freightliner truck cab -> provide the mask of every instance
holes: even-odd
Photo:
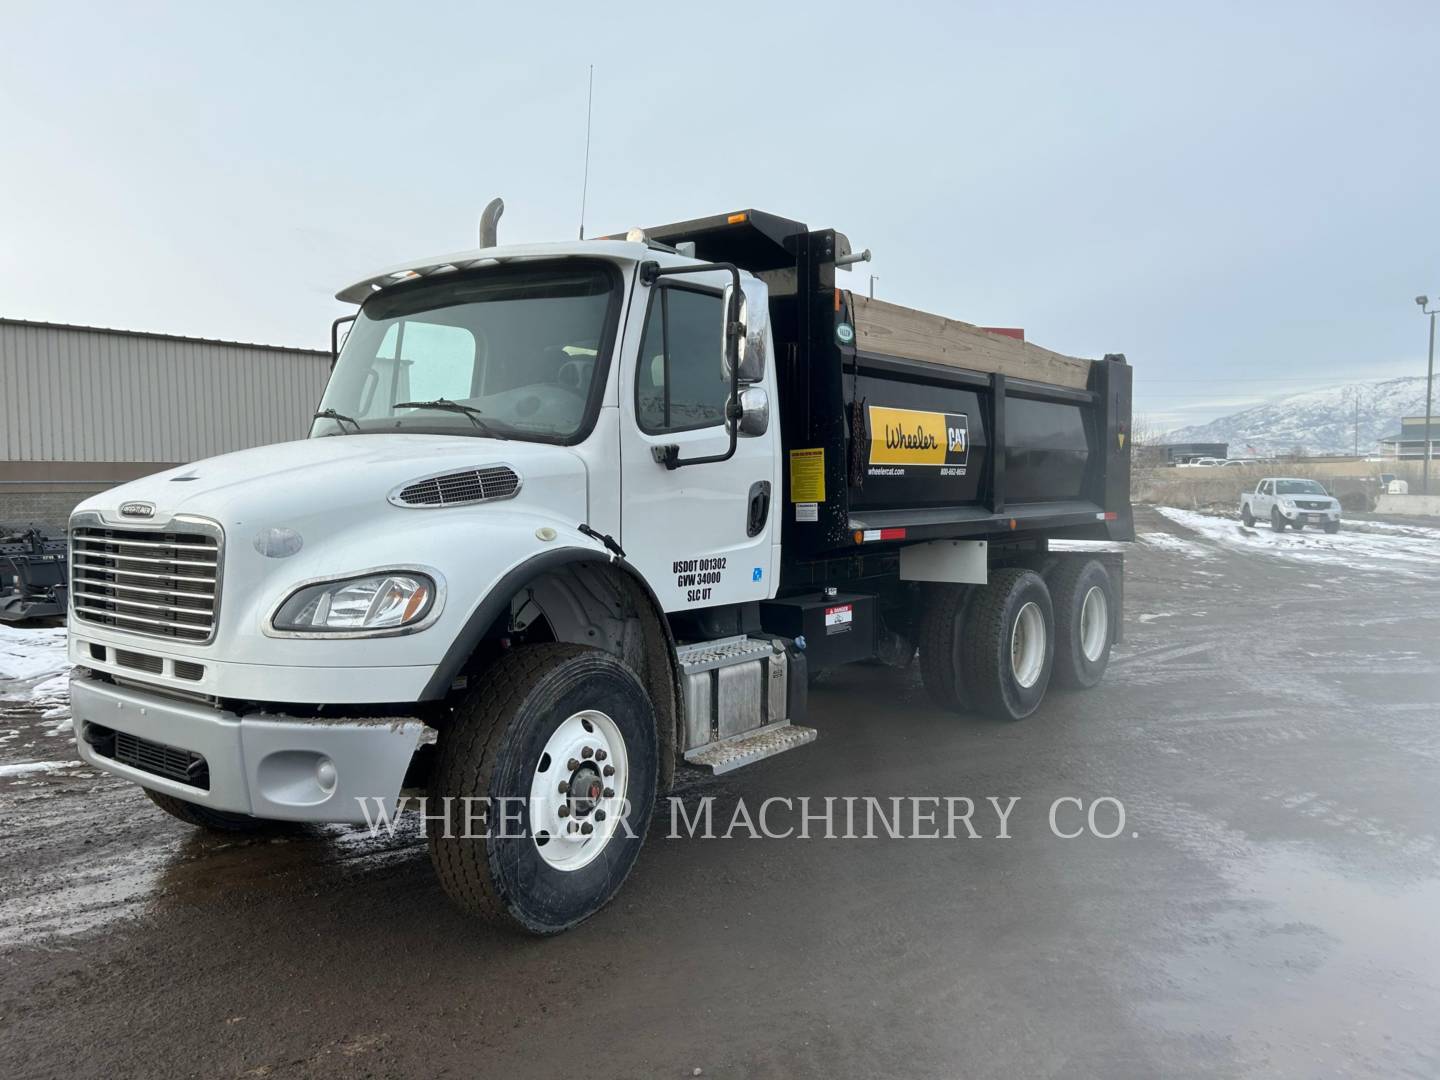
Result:
[[[677,763],[726,771],[808,743],[806,673],[858,659],[909,663],[920,644],[926,688],[940,705],[1028,715],[1054,676],[1087,686],[1097,680],[1119,629],[1119,560],[1049,556],[1049,535],[1127,537],[1129,508],[1116,485],[1130,383],[1121,357],[1085,365],[1081,389],[997,378],[894,357],[875,366],[854,347],[854,311],[833,280],[849,251],[842,235],[747,210],[607,240],[481,248],[408,264],[355,283],[337,296],[358,305],[307,438],[183,465],[85,501],[71,517],[70,659],[77,744],[85,761],[135,782],[170,815],[210,830],[251,830],[275,821],[367,823],[396,811],[403,792],[425,796],[430,849],[444,889],[467,910],[534,934],[560,931],[598,910],[626,878]],[[1033,437],[1038,471],[1004,466],[1005,419],[1059,426]],[[1006,506],[1004,483],[1042,485],[1049,466],[1064,472],[1063,490]],[[976,644],[964,632],[982,610],[1004,637]]]

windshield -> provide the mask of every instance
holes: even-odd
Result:
[[[1281,495],[1310,495],[1327,496],[1326,489],[1317,482],[1309,480],[1278,480],[1276,486],[1277,493]]]
[[[617,274],[605,264],[571,261],[561,264],[505,267],[443,280],[395,287],[366,301],[350,331],[319,408],[331,414],[314,420],[311,437],[399,431],[491,436],[571,443],[585,436],[598,395],[597,371],[606,355],[618,308]]]

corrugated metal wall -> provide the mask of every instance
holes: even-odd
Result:
[[[186,462],[238,449],[304,437],[329,373],[328,353],[0,320],[0,461],[79,461]]]

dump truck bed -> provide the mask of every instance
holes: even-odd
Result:
[[[768,282],[787,469],[780,511],[786,562],[831,558],[865,547],[941,538],[1036,539],[1063,537],[1126,540],[1133,538],[1129,493],[1130,368],[1121,354],[1094,360],[1071,357],[948,317],[854,295],[838,285],[837,265],[851,254],[845,235],[758,211],[746,210],[646,229],[648,237],[665,244],[694,244],[696,258],[735,264]]]

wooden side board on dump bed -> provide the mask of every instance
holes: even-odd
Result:
[[[1003,335],[991,333],[974,325],[854,294],[850,295],[858,348],[864,351],[931,362],[984,373],[997,372],[1012,377],[1083,390],[1087,388],[1091,361],[1061,354]]]

